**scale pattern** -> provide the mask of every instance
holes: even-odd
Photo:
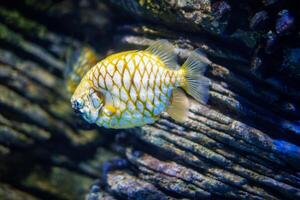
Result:
[[[99,88],[102,93],[103,91],[105,98],[105,105],[110,105],[117,109],[113,116],[105,112],[101,112],[96,122],[99,126],[125,128],[144,125],[155,121],[161,112],[165,111],[170,104],[171,96],[173,88],[179,86],[181,80],[180,71],[175,71],[167,68],[160,58],[146,51],[130,51],[112,55],[100,62],[89,72],[88,76],[91,82],[92,81],[95,88]]]

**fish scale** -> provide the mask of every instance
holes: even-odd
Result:
[[[157,117],[170,103],[171,92],[175,86],[175,80],[176,72],[169,69],[155,56],[143,51],[132,51],[114,55],[109,57],[104,61],[97,64],[95,68],[91,72],[90,79],[93,83],[95,88],[100,88],[101,91],[109,94],[106,100],[110,102],[118,110],[117,114],[111,117],[105,113],[95,122],[98,124],[104,126],[125,126],[133,121],[138,125],[141,124],[154,122]],[[173,82],[171,82],[171,77],[173,77]],[[152,97],[148,96],[152,93]],[[150,79],[151,76],[155,78]],[[95,85],[95,80],[97,81]]]

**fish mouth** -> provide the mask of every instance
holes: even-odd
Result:
[[[80,110],[76,109],[73,108],[74,113],[77,114],[82,114],[82,112]]]
[[[100,109],[96,109],[90,105],[84,104],[80,106],[78,106],[78,104],[77,100],[73,100],[75,101],[71,101],[71,106],[73,110],[73,111],[77,116],[81,116],[84,120],[91,124],[91,123],[95,123],[98,117],[98,114]]]
[[[78,114],[82,114],[82,112],[83,114],[82,109],[77,109],[79,108],[75,105],[76,104],[72,102],[71,106],[72,108],[74,113]]]

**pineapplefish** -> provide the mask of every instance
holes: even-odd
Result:
[[[137,50],[118,53],[112,55],[99,62],[87,72],[76,89],[71,99],[72,108],[80,113],[85,120],[90,123],[95,123],[101,127],[118,129],[135,127],[153,123],[158,119],[161,113],[165,111],[175,120],[181,122],[186,121],[189,107],[189,101],[185,92],[201,103],[205,103],[208,99],[209,85],[209,79],[205,78],[203,74],[209,61],[199,50],[193,51],[180,69],[177,63],[173,45],[165,40],[158,40],[145,50]]]

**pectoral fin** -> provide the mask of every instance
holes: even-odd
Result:
[[[167,108],[166,112],[175,120],[181,122],[182,122],[186,121],[188,117],[189,101],[186,95],[181,89],[177,88],[175,89],[174,89],[172,94],[171,105]]]

